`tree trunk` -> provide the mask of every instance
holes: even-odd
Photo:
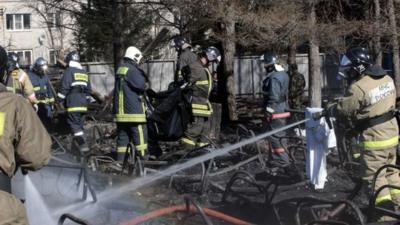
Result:
[[[113,30],[112,28],[113,35],[113,52],[114,70],[116,71],[118,67],[120,59],[120,58],[123,54],[122,43],[122,23],[121,8],[120,4],[118,4],[117,0],[113,0],[112,2],[113,14]]]
[[[397,27],[396,22],[394,1],[392,0],[388,0],[388,4],[387,5],[389,14],[390,28],[391,26],[392,35],[391,39],[393,58],[392,56],[393,62],[393,71],[395,83],[396,84],[397,96],[399,96],[400,92],[400,75],[399,48],[399,44],[397,34]]]
[[[234,37],[235,35],[235,24],[234,15],[232,15],[233,10],[228,10],[227,19],[225,23],[225,39],[222,43],[224,51],[224,67],[225,69],[224,74],[226,78],[227,101],[229,113],[229,117],[232,122],[238,120],[238,116],[236,110],[237,110],[236,103],[236,96],[234,74],[234,65],[235,43]]]
[[[311,34],[309,42],[310,45],[309,50],[309,105],[312,107],[321,107],[321,80],[322,76],[320,71],[321,65],[319,54],[319,48],[315,31],[311,31]],[[312,28],[316,27],[316,21],[315,0],[311,4],[311,11],[309,17],[309,23]]]
[[[376,64],[381,66],[382,64],[382,56],[381,41],[381,37],[379,29],[380,27],[380,16],[381,18],[380,10],[381,12],[380,4],[380,0],[374,0],[374,15],[375,25],[374,23],[375,34],[373,38],[373,46],[374,50],[375,62]]]
[[[292,36],[292,39],[291,37],[289,41],[288,52],[288,57],[287,62],[289,66],[289,69],[291,65],[296,64],[297,64],[296,61],[296,55],[297,45],[295,40]]]

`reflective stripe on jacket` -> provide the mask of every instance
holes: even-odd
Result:
[[[89,76],[85,71],[79,68],[73,67],[68,67],[64,72],[63,76],[61,80],[61,87],[59,92],[58,97],[66,100],[65,104],[68,112],[87,112],[88,99],[90,95],[91,89],[90,81]]]
[[[207,67],[206,69],[205,67],[206,76],[207,74],[207,79],[203,80],[199,80],[194,83],[194,84],[198,89],[202,91],[201,94],[204,95],[204,91],[207,90],[207,97],[201,99],[204,102],[195,102],[195,99],[197,100],[201,98],[198,97],[196,98],[193,95],[193,100],[191,105],[192,107],[192,111],[193,115],[198,116],[208,117],[211,116],[212,112],[212,107],[208,99],[211,92],[212,84],[212,77],[210,72]]]
[[[114,94],[114,106],[113,110],[115,117],[115,122],[123,122],[144,123],[146,122],[145,105],[144,101],[142,99],[146,84],[146,78],[144,72],[140,69],[139,69],[137,64],[129,60],[125,60],[119,67],[116,74]]]
[[[53,103],[54,101],[54,96],[52,92],[51,91],[50,85],[50,81],[47,75],[48,74],[45,74],[41,76],[37,74],[33,71],[31,69],[28,74],[30,79],[33,86],[33,89],[35,93],[37,99],[37,103],[42,103],[46,104]]]
[[[339,115],[347,118],[353,121],[367,120],[369,118],[373,118],[384,114],[395,109],[396,91],[393,80],[390,76],[386,75],[379,79],[373,78],[369,76],[365,75],[351,85],[343,100],[339,103],[337,108]],[[398,127],[397,120],[394,118],[390,120],[367,128],[361,131],[361,145],[364,149],[371,150],[387,149],[396,146],[398,143]]]
[[[190,86],[191,92],[191,100],[192,114],[195,116],[209,117],[212,113],[212,109],[209,101],[209,97],[212,85],[212,77],[209,71],[202,65],[198,56],[189,49],[191,48],[187,48],[182,51],[178,63],[181,70],[185,70],[189,74],[183,77],[187,77],[187,81],[192,85]]]

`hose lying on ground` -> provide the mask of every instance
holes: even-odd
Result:
[[[66,220],[68,219],[78,224],[83,225],[89,225],[89,223],[88,222],[84,220],[74,216],[74,215],[66,213],[67,214],[63,214],[60,218],[58,222],[58,225],[63,225]]]
[[[188,209],[185,203],[181,205],[177,205],[169,207],[158,209],[139,216],[132,219],[126,222],[121,224],[122,225],[137,225],[141,223],[158,217],[177,212],[184,211],[188,211],[188,210],[192,212],[198,213],[197,209],[192,203]],[[212,217],[223,220],[229,223],[236,225],[252,225],[251,223],[241,220],[231,216],[225,214],[218,211],[207,208],[203,208],[205,214]]]

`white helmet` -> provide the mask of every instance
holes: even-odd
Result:
[[[141,60],[143,56],[140,50],[137,48],[133,46],[129,46],[131,47],[128,47],[125,53],[124,57],[127,58],[128,58],[136,62],[136,63],[140,63],[140,59]]]

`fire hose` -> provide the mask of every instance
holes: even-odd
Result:
[[[71,214],[70,214],[66,213],[68,214],[63,214],[60,218],[58,222],[58,225],[63,225],[66,220],[68,219],[78,224],[83,225],[88,225],[90,224],[86,221],[75,216]]]
[[[125,222],[120,225],[137,225],[146,221],[159,217],[177,212],[184,212],[191,211],[189,212],[199,213],[199,211],[195,205],[191,204],[190,204],[188,208],[186,204],[180,204],[182,205],[177,205],[159,209],[152,211],[134,218],[129,221]],[[231,216],[225,214],[215,210],[207,208],[202,208],[205,214],[208,216],[219,219],[223,220],[226,222],[236,225],[253,225],[250,223]]]

